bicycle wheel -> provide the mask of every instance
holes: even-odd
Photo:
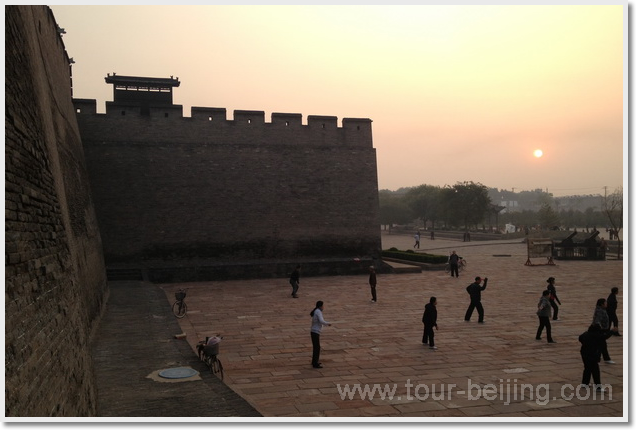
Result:
[[[446,274],[450,273],[450,264],[446,264],[445,269],[444,268]]]
[[[185,302],[183,301],[176,301],[173,305],[172,310],[174,314],[177,318],[182,318],[186,315],[187,311],[187,306]]]
[[[223,367],[221,362],[219,358],[215,358],[212,363],[212,372],[215,374],[219,375],[220,379],[223,380]]]
[[[463,271],[466,267],[467,266],[467,262],[464,260],[463,259],[461,264],[459,264],[459,271]]]

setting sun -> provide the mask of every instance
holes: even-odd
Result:
[[[542,157],[543,153],[543,151],[541,149],[537,149],[534,151],[534,155],[537,159],[538,158]]]

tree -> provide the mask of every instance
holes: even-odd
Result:
[[[483,221],[485,215],[491,203],[487,187],[479,183],[470,182],[458,183],[451,187],[446,187],[442,189],[441,196],[442,203],[445,215],[450,224],[456,225],[457,220],[463,225],[466,232],[470,226],[474,226]]]
[[[554,227],[558,227],[560,224],[559,216],[557,212],[547,203],[543,203],[539,211],[538,210],[539,223],[542,227],[548,230]]]
[[[380,223],[383,225],[389,225],[389,232],[392,224],[405,224],[411,221],[413,217],[412,211],[401,196],[396,196],[389,191],[381,190],[379,193],[379,211]]]
[[[621,186],[608,196],[606,195],[603,201],[603,211],[607,218],[612,229],[614,230],[618,244],[617,259],[621,259],[621,242],[618,234],[621,230],[623,225],[623,191]]]
[[[421,218],[425,225],[427,221],[431,221],[434,229],[435,223],[439,216],[440,196],[440,187],[428,185],[422,185],[409,189],[405,195],[405,199],[415,217]]]

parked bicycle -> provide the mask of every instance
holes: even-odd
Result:
[[[174,294],[176,299],[172,307],[173,314],[178,318],[182,318],[186,315],[187,311],[187,306],[184,300],[186,296],[186,290],[182,289],[178,289],[180,290]]]
[[[466,267],[467,266],[467,262],[464,258],[460,258],[458,261],[458,272],[462,272]],[[445,271],[448,275],[450,272],[450,263],[447,263],[445,267]]]
[[[221,361],[218,357],[220,343],[223,338],[219,335],[205,339],[205,341],[200,341],[197,345],[197,349],[200,359],[206,364],[213,374],[218,375],[222,381],[223,379],[223,366]]]

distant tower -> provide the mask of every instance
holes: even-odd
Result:
[[[104,81],[109,84],[113,84],[114,104],[118,105],[139,106],[141,115],[149,115],[150,110],[149,106],[164,106],[173,104],[173,88],[180,85],[178,78],[159,78],[124,76],[120,76],[113,73],[113,75],[108,74]]]

